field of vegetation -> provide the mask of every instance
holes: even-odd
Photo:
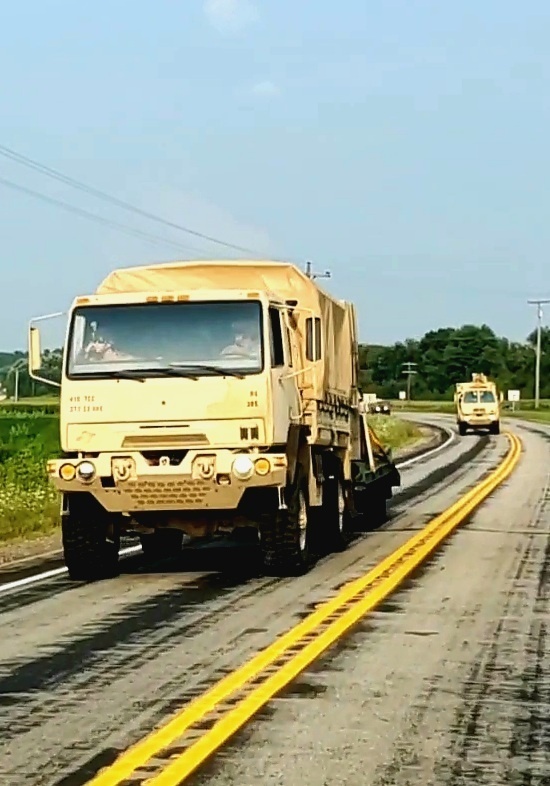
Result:
[[[37,408],[35,412],[17,411],[7,407],[0,407],[0,540],[27,539],[52,532],[57,524],[59,506],[56,493],[48,484],[45,468],[46,459],[59,451],[58,434],[59,422],[56,414],[47,414]]]
[[[369,422],[382,443],[386,448],[390,448],[394,451],[409,446],[421,438],[422,434],[418,427],[413,423],[409,421],[400,419],[398,417],[383,415],[373,415],[369,417]]]

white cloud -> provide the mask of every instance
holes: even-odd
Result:
[[[222,33],[236,33],[258,20],[259,16],[258,11],[252,0],[204,0],[204,11],[208,20],[212,26]]]
[[[252,90],[252,94],[260,96],[267,96],[267,97],[279,95],[281,91],[279,87],[273,82],[269,80],[260,81],[253,85]]]

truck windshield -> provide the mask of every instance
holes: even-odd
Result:
[[[469,404],[477,403],[478,401],[478,392],[469,391],[464,394],[463,401],[464,403]]]
[[[494,403],[495,401],[495,397],[492,391],[482,391],[480,394],[480,399],[481,403]]]
[[[183,377],[187,366],[192,377],[223,373],[259,374],[263,367],[261,304],[257,301],[187,302],[128,304],[105,306],[89,306],[76,308],[73,313],[69,337],[67,360],[67,375],[71,378],[116,376],[118,372],[142,371],[145,376],[165,376],[161,370],[177,369]]]

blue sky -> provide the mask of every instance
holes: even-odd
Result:
[[[112,0],[90,4],[64,0],[31,0],[4,6],[0,36],[0,144],[170,220],[262,253],[332,269],[330,290],[357,303],[362,341],[390,342],[445,325],[487,322],[499,333],[522,340],[534,325],[535,313],[526,298],[550,294],[550,47],[550,4],[541,0],[361,0],[309,0],[157,0],[153,3]],[[225,249],[144,220],[0,157],[0,177],[125,224],[169,239],[183,248],[151,243],[98,225],[0,185],[1,350],[24,345],[28,317],[66,308],[75,295],[88,291],[113,267],[192,256],[189,245],[214,258],[234,255]]]

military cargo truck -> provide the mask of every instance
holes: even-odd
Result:
[[[352,532],[370,529],[384,519],[387,501],[401,481],[396,466],[370,428],[358,386],[358,350],[356,316],[353,304],[335,299],[294,265],[267,261],[202,260],[119,269],[106,276],[94,294],[77,297],[69,310],[61,385],[60,424],[63,456],[47,462],[50,480],[62,495],[62,530],[65,561],[72,579],[88,580],[116,573],[121,532],[138,534],[145,554],[156,559],[180,551],[184,535],[200,538],[246,530],[258,539],[265,564],[278,573],[304,572],[320,554],[345,548]],[[30,322],[29,364],[32,377],[40,380],[41,354],[38,318]]]
[[[503,393],[498,393],[496,384],[481,373],[473,373],[471,381],[467,382],[456,383],[454,397],[456,408],[457,425],[460,435],[465,435],[469,429],[474,430],[488,430],[493,434],[500,434],[500,404],[503,399]]]

